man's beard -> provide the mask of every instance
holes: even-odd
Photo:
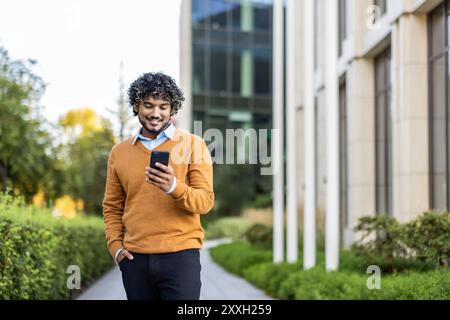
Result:
[[[156,130],[149,129],[146,125],[145,120],[145,119],[143,120],[139,119],[141,124],[146,130],[149,133],[153,135],[157,135],[159,134],[169,127],[171,123],[171,116],[167,121],[167,122],[162,125],[160,129]]]

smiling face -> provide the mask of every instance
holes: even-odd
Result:
[[[142,134],[152,139],[156,138],[157,134],[158,134],[166,128],[171,118],[171,107],[169,102],[165,100],[159,99],[155,99],[152,97],[148,97],[143,101],[141,101],[137,107],[134,107],[134,111],[137,112],[138,117],[141,124],[143,128]]]

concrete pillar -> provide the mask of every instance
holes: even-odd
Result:
[[[428,37],[427,16],[423,14],[403,14],[392,27],[392,42],[393,86],[392,90],[393,96],[393,157],[394,161],[393,172],[393,193],[394,215],[399,221],[406,222],[429,209],[429,163],[428,156],[429,152],[428,113],[428,46],[427,41]]]
[[[338,44],[338,34],[337,30],[338,24],[338,0],[332,0],[327,2],[325,20],[326,18],[326,84],[327,126],[327,190],[326,213],[326,269],[329,271],[334,271],[338,269],[339,261],[339,102],[339,92],[337,68]]]
[[[283,0],[274,0],[273,13],[273,114],[273,128],[280,133],[272,138],[272,154],[274,170],[273,177],[273,209],[274,215],[273,228],[274,232],[273,239],[273,263],[281,263],[284,259],[284,221],[283,217],[284,213],[284,187],[283,166],[284,144],[283,133],[284,127],[283,123],[284,113],[284,69],[284,23]]]
[[[304,140],[305,150],[304,154],[305,160],[305,190],[304,213],[304,224],[303,228],[304,236],[304,269],[309,269],[315,266],[316,262],[316,186],[315,175],[316,171],[315,154],[315,117],[314,94],[314,0],[303,0],[304,42],[304,70],[303,74],[304,78],[303,84],[304,90],[304,99],[305,121],[304,125],[305,129]]]
[[[354,56],[347,67],[347,143],[348,191],[348,224],[343,228],[344,232],[342,240],[344,247],[348,248],[357,238],[353,230],[361,216],[375,215],[375,122],[374,113],[375,103],[374,62],[372,58],[362,57],[364,49],[364,35],[368,31],[367,20],[368,20],[367,9],[373,2],[372,0],[349,0],[349,33]]]
[[[287,21],[286,25],[287,35],[287,42],[286,46],[287,50],[286,56],[287,62],[287,95],[286,118],[286,135],[287,141],[286,145],[287,161],[287,171],[286,175],[287,179],[287,262],[294,263],[298,261],[298,230],[297,207],[298,203],[297,198],[296,154],[296,106],[296,91],[297,87],[296,74],[296,55],[295,44],[297,40],[296,27],[296,8],[299,2],[295,0],[287,0]]]
[[[348,210],[348,224],[344,230],[344,246],[348,248],[354,240],[356,240],[353,230],[357,223],[360,217],[375,214],[375,145],[374,90],[375,86],[374,81],[374,66],[373,59],[369,59],[357,58],[352,61],[349,67],[347,75],[347,95],[348,101],[347,114],[348,146]]]

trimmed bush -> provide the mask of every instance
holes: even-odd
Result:
[[[251,224],[242,218],[234,217],[226,217],[228,218],[223,218],[210,222],[206,228],[205,233],[205,238],[209,240],[211,239],[226,238],[230,238],[236,241],[239,240],[243,240],[245,232],[247,231]]]
[[[290,264],[284,263],[277,265],[270,263],[264,263],[262,264],[258,264],[250,267],[244,271],[244,276],[248,281],[252,283],[257,287],[265,291],[272,296],[277,296],[280,294],[278,292],[281,285],[286,279],[291,274],[301,269],[302,267],[302,263]]]
[[[386,277],[382,277],[380,290],[369,290],[368,299],[382,299],[391,300],[395,299],[406,300],[450,300],[450,271],[447,267],[433,271],[424,273],[412,272],[402,273]]]
[[[243,276],[246,269],[257,264],[272,261],[272,254],[270,251],[253,248],[248,244],[243,242],[236,242],[231,245],[222,245],[211,249],[210,251],[212,258],[228,271]]]
[[[30,206],[25,206],[22,200],[13,198],[7,195],[0,195],[0,299],[58,299],[69,298],[76,293],[67,288],[67,279],[74,273],[67,273],[67,268],[73,264],[80,268],[82,288],[112,266],[112,260],[106,248],[103,221],[97,217],[66,219],[58,219],[53,217],[48,209],[40,209]]]
[[[256,247],[264,249],[268,249],[272,247],[273,243],[273,228],[262,224],[255,224],[246,231],[245,235],[245,239],[252,245]]]
[[[350,251],[342,251],[340,255],[340,272],[325,272],[325,264],[324,253],[319,251],[317,255],[317,266],[307,271],[303,270],[301,258],[303,253],[299,252],[299,261],[292,265],[285,263],[275,265],[271,261],[272,251],[253,247],[245,243],[239,242],[219,246],[212,249],[212,256],[214,260],[231,272],[244,277],[249,281],[266,292],[273,297],[281,299],[450,299],[450,271],[447,267],[429,272],[406,271],[394,274],[381,272],[381,289],[370,290],[367,286],[367,280],[371,274],[366,273],[368,265],[366,260]],[[408,270],[399,266],[395,266],[399,270]]]

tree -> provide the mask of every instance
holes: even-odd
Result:
[[[65,193],[70,195],[74,198],[83,200],[84,204],[84,211],[90,213],[101,214],[102,210],[102,202],[106,180],[107,162],[110,151],[115,141],[114,135],[111,129],[111,124],[105,119],[99,116],[91,108],[85,108],[70,111],[61,118],[59,122],[67,136],[69,141],[65,147],[66,177]]]
[[[41,78],[32,72],[32,68],[36,63],[36,61],[11,60],[4,48],[0,47],[0,147],[0,168],[1,184],[3,192],[8,187],[24,195],[29,202],[32,196],[41,188],[50,198],[58,195],[61,191],[58,185],[53,183],[53,179],[62,173],[55,168],[54,151],[51,135],[45,129],[46,122],[40,117],[38,103],[45,89],[45,84]]]

